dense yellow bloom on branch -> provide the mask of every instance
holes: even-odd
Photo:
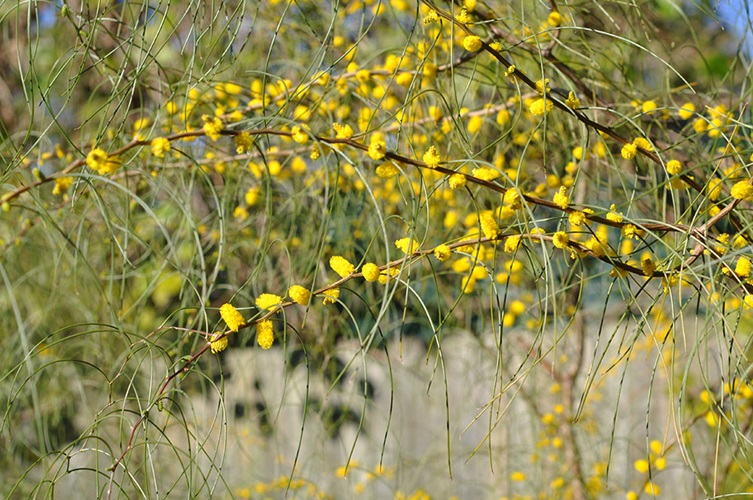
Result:
[[[745,278],[749,278],[751,274],[751,269],[752,267],[751,262],[747,257],[741,256],[738,260],[735,266],[735,273],[738,277]]]
[[[203,130],[205,133],[211,140],[216,141],[221,135],[223,128],[223,124],[220,118],[207,115],[203,115],[202,120],[204,121]]]
[[[407,237],[395,241],[395,246],[402,251],[407,255],[413,254],[419,248],[419,243],[411,238]]]
[[[100,148],[95,148],[89,152],[86,158],[86,162],[87,166],[101,175],[105,175],[112,174],[120,168],[121,164],[121,160],[116,156],[109,156],[105,151]]]
[[[347,260],[341,256],[335,256],[331,257],[329,261],[330,266],[341,278],[345,278],[351,274],[355,271],[354,265]]]
[[[366,281],[371,282],[375,282],[379,279],[380,271],[377,265],[370,262],[363,265],[362,269],[362,273]]]
[[[244,318],[242,315],[235,307],[228,303],[226,303],[221,306],[220,311],[221,316],[227,325],[229,329],[234,332],[238,332],[241,327],[245,326],[246,323]]]
[[[435,168],[440,165],[441,159],[439,153],[436,147],[432,145],[423,155],[423,160],[429,168]]]
[[[450,176],[448,180],[449,187],[454,190],[462,188],[466,186],[466,179],[465,175],[459,173],[455,173]]]
[[[556,248],[563,249],[567,248],[570,240],[568,235],[562,231],[558,231],[554,233],[552,238],[553,244]]]
[[[480,225],[484,236],[490,239],[496,239],[499,233],[499,229],[494,213],[490,210],[480,212],[479,219]]]
[[[304,287],[299,285],[292,285],[288,291],[288,296],[295,302],[300,305],[308,305],[310,298],[310,291]]]
[[[452,251],[448,245],[441,244],[434,248],[434,255],[439,261],[443,262],[448,260],[452,256]]]
[[[170,141],[167,139],[162,137],[158,137],[151,141],[151,151],[154,156],[159,158],[163,158],[166,153],[170,151],[171,147]]]
[[[553,198],[553,202],[557,205],[564,210],[568,207],[570,200],[566,193],[567,188],[565,186],[561,186],[558,191]]]
[[[340,288],[333,288],[323,291],[324,298],[323,303],[325,305],[334,304],[340,296]]]
[[[224,351],[227,347],[229,342],[227,335],[222,335],[224,334],[218,332],[213,334],[209,342],[210,344],[210,349],[212,353],[218,353]]]
[[[309,135],[302,127],[298,126],[294,126],[291,131],[291,134],[294,141],[299,144],[303,144],[307,143],[309,139]]]
[[[675,175],[679,174],[682,170],[682,166],[680,162],[677,160],[670,160],[666,165],[667,172],[671,175]]]
[[[621,150],[621,154],[624,159],[629,160],[634,159],[637,153],[638,149],[636,145],[632,144],[625,144]]]
[[[266,293],[262,293],[256,299],[255,303],[258,308],[262,310],[270,310],[282,303],[283,299],[279,296],[274,294]]]
[[[480,37],[473,35],[467,35],[463,41],[463,45],[466,50],[470,52],[475,52],[481,49],[483,45]]]
[[[534,101],[530,104],[529,109],[530,113],[535,116],[541,116],[549,112],[553,109],[553,103],[550,99],[546,98],[539,98]]]
[[[270,349],[273,344],[274,340],[274,331],[272,322],[268,320],[257,322],[256,327],[257,343],[262,349],[266,350]]]
[[[730,194],[734,199],[744,200],[753,198],[753,188],[749,181],[740,181],[734,185],[731,189]]]

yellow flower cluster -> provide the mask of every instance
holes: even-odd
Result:
[[[87,154],[86,161],[87,166],[101,175],[108,175],[113,173],[119,169],[121,165],[121,160],[116,156],[109,156],[102,148],[94,148]]]
[[[277,295],[268,293],[261,293],[255,301],[257,307],[262,310],[271,310],[283,302],[283,298]]]
[[[204,121],[203,130],[206,135],[213,141],[216,141],[220,137],[224,127],[221,119],[220,118],[207,115],[203,115],[202,120]]]
[[[167,139],[162,137],[158,137],[151,141],[151,148],[152,154],[156,157],[160,158],[164,158],[164,155],[170,151],[171,147],[170,141]]]
[[[467,35],[463,41],[463,45],[466,50],[470,52],[475,52],[480,50],[483,45],[480,37],[473,35]]]
[[[342,278],[346,278],[355,271],[354,265],[347,260],[341,256],[336,256],[331,257],[329,261],[330,267]]]
[[[310,298],[311,294],[309,290],[303,286],[297,285],[292,285],[288,290],[288,296],[295,302],[300,305],[308,305]]]
[[[402,251],[407,255],[415,253],[419,247],[419,243],[411,238],[407,237],[395,241],[395,246]]]
[[[273,344],[274,340],[274,330],[272,322],[269,320],[265,320],[257,323],[256,326],[256,331],[257,343],[262,349],[267,350],[271,348]]]
[[[220,315],[227,325],[229,330],[233,332],[238,332],[241,327],[245,326],[246,322],[242,315],[235,307],[228,303],[224,303],[220,308]]]
[[[432,145],[423,155],[423,160],[429,168],[435,168],[440,165],[441,159],[439,153],[436,147]]]

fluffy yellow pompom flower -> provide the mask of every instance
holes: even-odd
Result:
[[[400,172],[399,168],[397,167],[395,163],[390,161],[379,165],[376,169],[376,174],[381,178],[385,179],[393,177],[399,174]]]
[[[329,262],[330,266],[341,278],[345,278],[351,274],[355,271],[355,267],[347,260],[341,256],[332,256]]]
[[[742,200],[747,199],[753,197],[753,186],[750,185],[749,181],[740,181],[734,185],[731,189],[730,194],[733,198]]]
[[[121,162],[117,156],[110,157],[105,151],[100,148],[95,148],[89,152],[86,158],[86,165],[101,175],[105,175],[112,174],[120,168]]]
[[[218,353],[223,351],[227,348],[228,344],[228,338],[226,335],[224,336],[220,333],[216,333],[212,335],[210,342],[210,348],[212,353]]]
[[[373,141],[370,144],[367,152],[368,156],[374,160],[379,160],[383,159],[386,155],[387,149],[386,142],[380,138],[379,140]]]
[[[688,120],[694,115],[696,108],[694,104],[690,102],[686,102],[688,103],[684,103],[678,112],[679,117],[684,120]]]
[[[569,198],[566,193],[567,188],[565,186],[561,186],[558,191],[554,196],[552,201],[564,210],[568,207],[569,203]]]
[[[649,151],[654,151],[654,149],[650,142],[646,139],[642,137],[637,137],[639,138],[634,139],[633,144],[638,147],[639,147],[644,150]]]
[[[499,233],[499,229],[494,213],[490,210],[482,211],[479,216],[479,220],[482,231],[485,236],[490,239],[496,239]]]
[[[466,183],[466,178],[463,174],[455,173],[450,176],[448,180],[449,187],[454,190],[459,189],[465,187]]]
[[[163,158],[166,153],[170,151],[171,147],[170,141],[167,139],[162,137],[158,137],[151,141],[151,151],[154,156],[159,158]]]
[[[666,165],[667,172],[671,175],[675,175],[679,174],[682,170],[682,166],[680,162],[677,160],[670,160]]]
[[[429,168],[436,168],[440,164],[441,160],[439,153],[436,147],[432,145],[423,155],[423,160]]]
[[[583,225],[587,219],[587,215],[585,211],[573,211],[568,216],[568,220],[570,224],[577,227]]]
[[[559,12],[555,11],[553,11],[548,15],[548,19],[547,20],[550,25],[554,27],[558,27],[561,25],[562,21],[562,16]]]
[[[204,121],[203,130],[206,135],[213,141],[216,141],[220,136],[223,129],[223,124],[221,120],[217,117],[212,117],[208,115],[203,115],[202,120]]]
[[[534,101],[530,104],[529,109],[530,113],[535,116],[541,116],[549,112],[553,109],[553,103],[550,99],[540,98]]]
[[[521,237],[518,235],[514,235],[506,238],[504,246],[504,251],[508,253],[512,253],[516,251],[520,245]]]
[[[295,142],[299,144],[305,144],[309,139],[309,135],[299,126],[294,126],[291,131],[292,137]]]
[[[648,101],[643,102],[641,106],[641,109],[643,113],[650,113],[656,109],[657,108],[657,104],[653,101],[652,100],[648,100]]]
[[[343,139],[348,139],[353,136],[354,132],[351,126],[347,124],[346,125],[342,125],[338,123],[333,123],[333,127],[336,132],[336,138]]]
[[[752,267],[751,262],[747,257],[741,256],[738,260],[735,267],[735,274],[742,278],[746,278],[750,277]]]
[[[310,291],[304,287],[297,285],[292,285],[288,291],[288,296],[296,303],[304,306],[308,304],[310,299]]]
[[[627,160],[631,160],[635,158],[638,149],[636,145],[632,144],[627,144],[622,147],[621,154],[623,158]]]
[[[442,262],[447,261],[451,257],[452,251],[448,245],[441,244],[436,247],[435,246],[434,255],[438,260]]]
[[[564,249],[567,248],[568,244],[570,240],[568,235],[562,231],[556,231],[553,236],[553,243],[556,248]]]
[[[618,213],[615,205],[613,204],[611,205],[610,206],[610,211],[606,215],[607,220],[619,223],[623,221],[623,217],[622,214]]]
[[[328,289],[323,292],[324,297],[323,304],[326,305],[335,303],[339,297],[340,293],[340,288],[334,288],[332,289]]]
[[[550,80],[549,78],[544,78],[535,82],[536,91],[540,94],[544,94],[550,91],[551,90],[549,86]]]
[[[244,318],[242,315],[235,307],[228,303],[224,303],[220,309],[220,313],[222,318],[225,322],[230,330],[234,332],[238,332],[241,327],[245,326],[246,323]]]
[[[395,246],[406,254],[406,255],[414,253],[419,247],[419,243],[411,238],[403,238],[395,241]]]
[[[379,279],[380,271],[377,265],[370,262],[365,264],[362,268],[362,273],[367,282],[375,282]]]
[[[273,344],[274,340],[274,331],[272,322],[269,320],[265,320],[256,324],[256,328],[257,342],[260,347],[265,350],[270,349]]]
[[[279,296],[274,294],[266,293],[261,293],[257,298],[255,302],[256,306],[260,309],[265,310],[269,310],[282,303],[283,299]]]
[[[473,35],[467,35],[463,41],[463,45],[466,50],[470,52],[475,52],[480,50],[483,45],[480,37]]]

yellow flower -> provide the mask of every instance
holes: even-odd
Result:
[[[582,211],[574,211],[569,214],[568,219],[569,223],[575,226],[580,226],[584,224],[586,220],[586,213]]]
[[[650,257],[648,257],[641,260],[641,267],[644,275],[649,277],[653,276],[653,275],[656,270],[656,265]]]
[[[536,116],[540,116],[545,114],[549,112],[553,109],[553,103],[550,99],[540,98],[532,102],[529,106],[529,110],[532,115]]]
[[[329,262],[330,266],[341,278],[345,278],[351,274],[355,271],[355,266],[341,256],[332,256]]]
[[[679,174],[682,170],[682,166],[680,162],[677,160],[670,160],[666,165],[667,172],[671,175],[675,175]]]
[[[274,334],[273,325],[270,320],[264,320],[256,324],[256,328],[257,342],[260,347],[265,350],[270,349],[273,344],[274,340]]]
[[[561,231],[556,231],[553,236],[553,243],[556,248],[564,249],[568,247],[569,240],[569,236],[565,232]]]
[[[236,152],[239,154],[243,154],[251,149],[252,144],[253,146],[254,138],[250,133],[246,131],[242,131],[242,132],[234,136],[234,142],[236,146]]]
[[[636,145],[632,144],[625,144],[622,148],[621,153],[622,157],[627,160],[632,160],[636,155],[638,149]]]
[[[508,236],[505,240],[504,251],[508,253],[512,253],[516,251],[520,245],[521,237],[518,235],[514,235],[512,236]]]
[[[210,348],[212,353],[218,353],[223,351],[227,348],[228,344],[228,337],[219,332],[213,334],[210,341]]]
[[[579,98],[573,93],[575,92],[570,91],[566,100],[565,99],[565,104],[572,109],[576,109],[580,107],[581,104]]]
[[[562,16],[559,12],[555,11],[552,11],[548,16],[547,20],[550,25],[554,27],[558,27],[561,25],[562,21]]]
[[[548,78],[543,78],[543,79],[536,81],[535,84],[536,89],[539,94],[544,94],[550,91],[551,90],[549,86],[550,79]]]
[[[403,238],[395,241],[395,246],[402,251],[407,255],[414,253],[419,247],[419,243],[411,238]]]
[[[55,179],[55,184],[52,191],[52,195],[57,195],[65,193],[70,187],[74,181],[74,177],[59,177]]]
[[[741,256],[738,260],[735,267],[735,274],[742,278],[746,278],[750,277],[752,267],[751,262],[747,257]]]
[[[463,41],[463,45],[466,50],[470,52],[475,52],[481,49],[483,45],[480,37],[473,35],[467,35]]]
[[[431,24],[431,23],[435,22],[439,22],[440,18],[435,10],[431,9],[428,14],[424,17],[423,21],[425,25]]]
[[[681,108],[679,109],[678,114],[681,119],[686,120],[690,119],[694,114],[696,109],[694,104],[690,102],[686,102],[688,103],[683,104]]]
[[[310,299],[310,291],[304,287],[297,285],[292,285],[288,291],[288,295],[296,303],[304,306],[308,304]]]
[[[262,310],[270,310],[276,306],[282,303],[283,299],[279,296],[274,294],[266,293],[262,293],[256,299],[255,303],[258,308]]]
[[[221,306],[220,311],[221,316],[227,325],[229,329],[234,332],[238,332],[239,328],[243,327],[246,323],[244,318],[242,315],[235,307],[228,303],[226,303]]]
[[[376,169],[376,174],[381,178],[386,179],[398,175],[400,171],[399,170],[395,163],[390,161],[379,165]]]
[[[332,125],[336,132],[336,138],[343,139],[348,139],[352,137],[354,133],[352,129],[349,124],[344,125],[338,124],[340,123],[336,123]]]
[[[162,137],[158,137],[151,141],[151,150],[153,155],[159,158],[163,158],[165,154],[170,151],[171,147],[170,141],[167,139]]]
[[[642,474],[648,473],[649,469],[649,463],[647,460],[643,459],[639,459],[634,462],[634,466],[635,470]]]
[[[387,150],[385,141],[381,139],[371,142],[368,148],[368,156],[374,160],[380,160],[386,156],[386,152]]]
[[[443,262],[448,260],[452,256],[452,251],[448,245],[441,244],[434,248],[434,255],[438,260]]]
[[[86,163],[92,170],[94,170],[101,175],[111,174],[118,170],[121,164],[120,159],[116,156],[110,157],[105,151],[100,148],[95,148],[87,154]]]
[[[294,126],[291,131],[292,137],[295,142],[299,144],[305,144],[309,139],[309,134],[305,132],[303,128],[299,126]]]
[[[203,115],[202,120],[204,121],[203,130],[206,135],[213,141],[216,141],[220,136],[223,129],[223,124],[221,120],[217,117],[212,117],[208,115]]]
[[[466,179],[465,175],[459,173],[455,173],[450,176],[448,180],[448,183],[451,189],[456,190],[454,189],[459,189],[465,187],[466,183]]]
[[[432,145],[423,155],[423,160],[429,168],[436,168],[440,164],[441,160],[440,156],[436,147]]]
[[[485,237],[491,239],[496,239],[499,233],[499,228],[495,217],[493,211],[489,210],[481,212],[479,216],[479,220],[482,231]]]
[[[334,288],[332,289],[328,289],[323,292],[324,297],[323,304],[326,305],[335,303],[339,297],[340,293],[340,288]]]
[[[564,210],[568,207],[569,203],[569,198],[566,193],[567,188],[565,186],[561,186],[558,192],[555,194],[553,199],[554,203]]]
[[[379,279],[380,271],[377,265],[370,262],[365,264],[362,268],[362,273],[367,282],[375,282]]]
[[[618,223],[623,221],[623,216],[619,213],[616,212],[616,207],[613,203],[610,207],[610,211],[606,215],[607,220]]]
[[[730,194],[733,198],[738,199],[748,199],[753,197],[753,186],[750,185],[749,181],[740,181],[734,185],[731,189]]]
[[[641,108],[643,113],[650,113],[656,109],[657,108],[657,104],[653,101],[652,100],[648,100],[648,101],[643,102]]]
[[[653,151],[654,149],[650,142],[646,139],[642,137],[637,137],[639,138],[634,139],[633,144],[638,147],[639,147],[644,150],[649,151]]]

